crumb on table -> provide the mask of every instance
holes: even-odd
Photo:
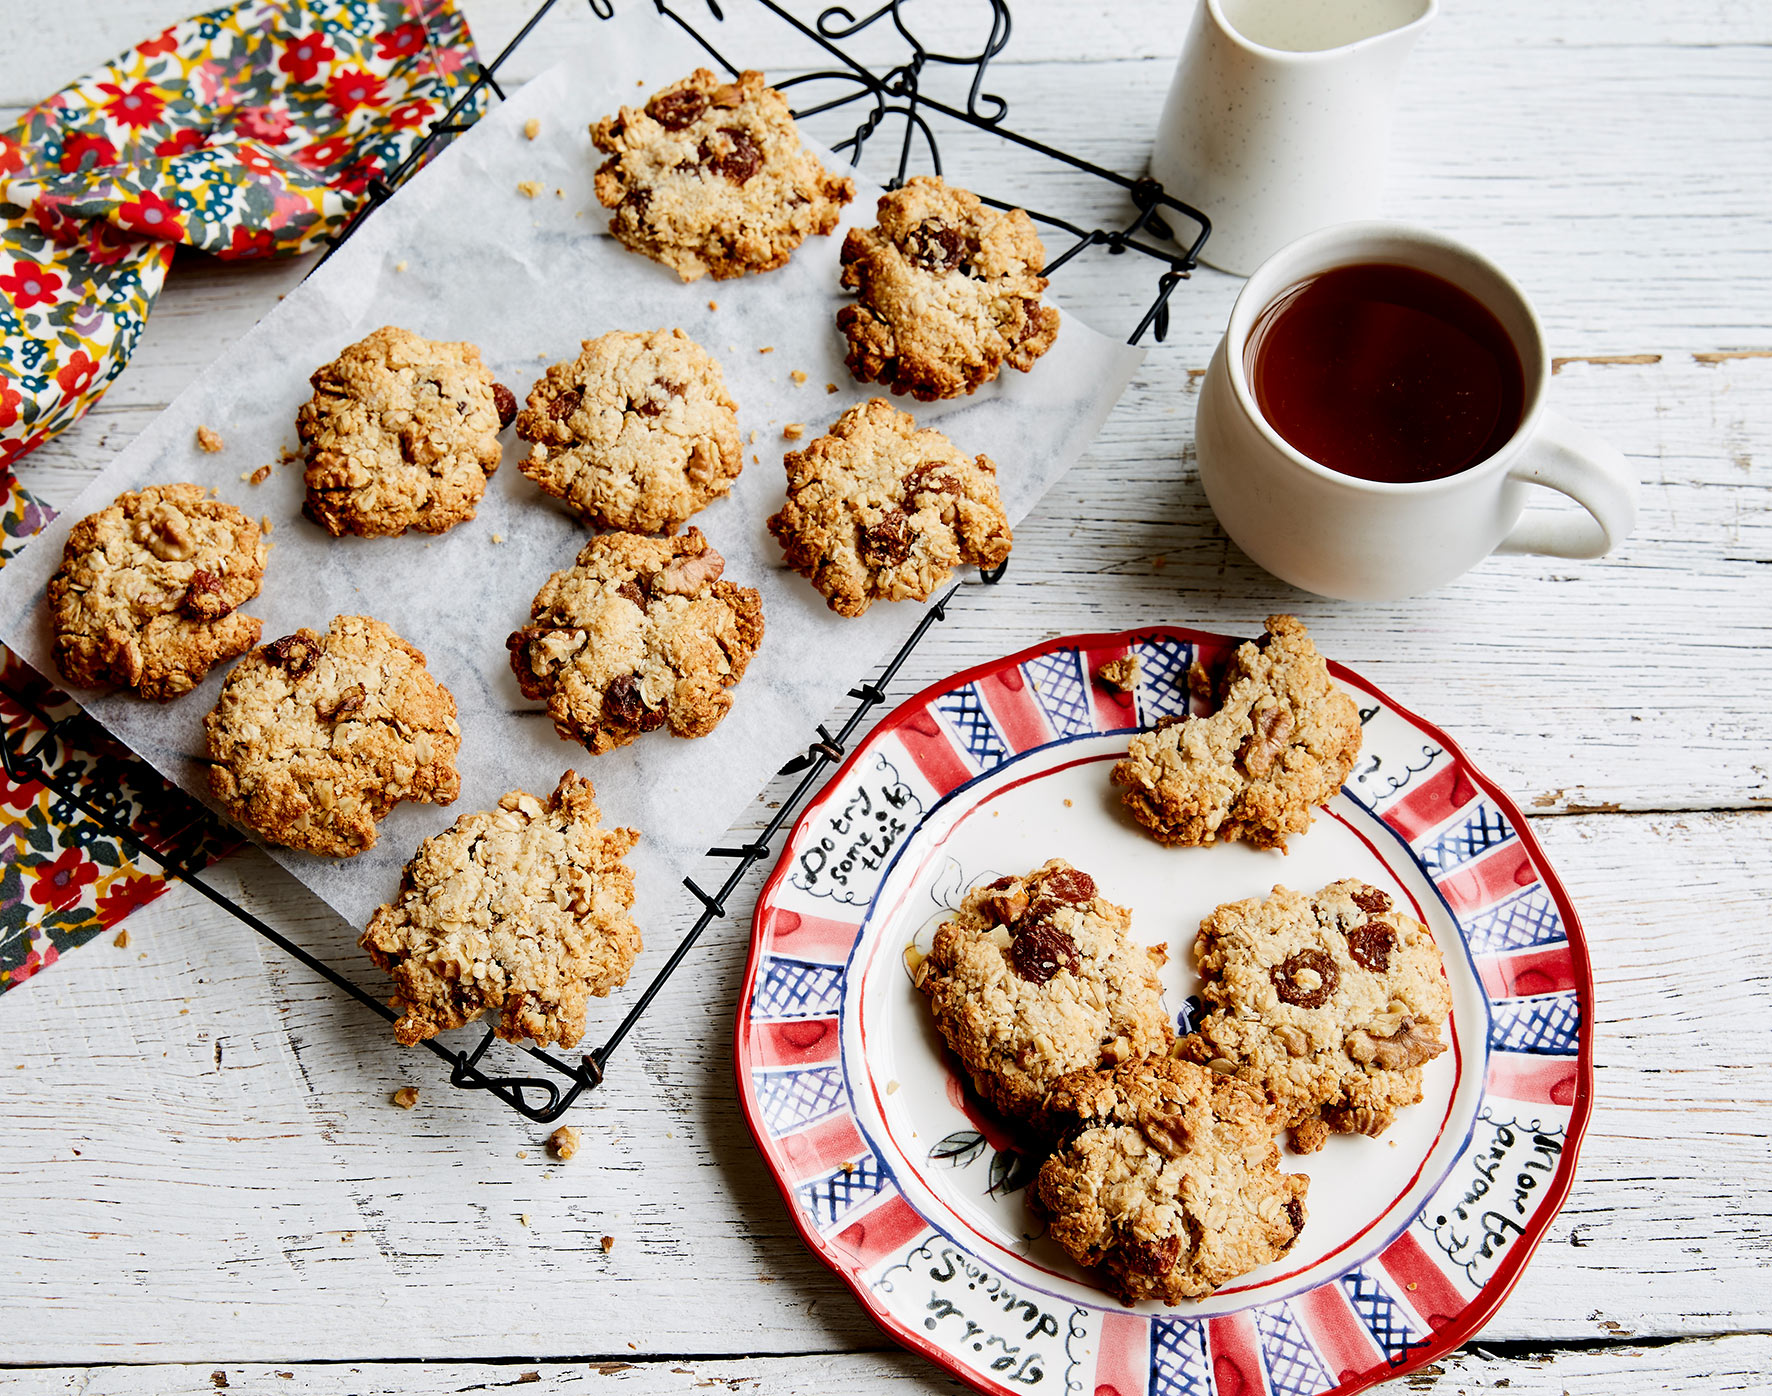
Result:
[[[120,948],[127,948],[130,943],[130,936],[126,927],[118,931],[114,939],[113,944]]]
[[[574,1127],[562,1125],[551,1134],[548,1141],[548,1148],[553,1157],[563,1161],[571,1159],[578,1151],[581,1137],[579,1131]]]
[[[204,452],[213,454],[222,452],[225,448],[225,444],[220,434],[206,425],[199,425],[196,429],[196,440],[198,445]]]
[[[395,1091],[391,1098],[393,1104],[403,1109],[412,1110],[416,1105],[419,1098],[419,1089],[412,1086],[405,1086]]]
[[[611,1235],[603,1235],[600,1241],[601,1248],[606,1254],[613,1250],[615,1243],[615,1238]]]

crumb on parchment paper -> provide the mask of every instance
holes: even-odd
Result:
[[[272,467],[267,464],[259,467],[255,470],[242,476],[247,482],[255,486],[264,483],[272,473]]]
[[[530,117],[525,121],[523,129],[525,137],[532,142],[536,139],[540,131],[540,120],[535,117]]]
[[[199,425],[196,429],[196,441],[201,450],[207,453],[213,454],[222,452],[225,448],[225,444],[220,434],[206,425]]]
[[[838,385],[833,382],[827,382],[826,387],[827,394],[836,394],[839,390]]]
[[[518,182],[517,187],[518,192],[532,200],[542,193],[544,186],[537,180],[523,180]]]
[[[797,441],[804,435],[805,424],[797,422],[791,422],[784,425],[782,432],[784,438],[791,441]]]
[[[808,376],[805,371],[797,369],[790,372],[790,377],[796,385],[803,385],[807,382]]]

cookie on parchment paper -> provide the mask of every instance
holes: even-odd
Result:
[[[1050,1237],[1080,1263],[1095,1268],[1124,1303],[1155,1299],[1171,1305],[1208,1295],[1225,1283],[1288,1253],[1306,1222],[1307,1175],[1282,1173],[1265,1103],[1243,1083],[1185,1061],[1154,1055],[1109,1070],[1077,1072],[1058,1081],[1049,1098],[1049,1113],[1065,1128],[1061,1144],[1042,1166],[1030,1194],[1030,1206],[1048,1220]]]
[[[517,434],[533,446],[519,470],[594,526],[648,533],[673,531],[713,500],[727,494],[744,466],[734,401],[728,393],[720,363],[680,329],[662,329],[644,333],[615,331],[584,342],[577,359],[553,365],[531,390],[517,421]]]
[[[622,859],[640,838],[632,828],[603,829],[591,782],[568,770],[546,803],[521,790],[505,794],[494,810],[462,814],[449,829],[425,839],[405,868],[398,897],[377,909],[359,943],[395,981],[396,1039],[410,1045],[493,1013],[499,1038],[574,1047],[583,1036],[587,997],[606,995],[624,982],[643,944],[630,912],[635,893],[633,875]]]
[[[837,325],[848,341],[848,367],[856,377],[926,401],[965,396],[998,376],[1003,363],[1025,373],[1052,345],[1059,331],[1060,312],[1042,303],[1044,250],[1031,219],[1021,209],[1003,212],[935,176],[917,176],[879,199],[877,227],[850,229],[841,251],[843,287],[857,291],[857,301],[838,310]]]
[[[715,728],[733,704],[730,688],[738,683],[761,642],[764,628],[759,592],[723,579],[724,559],[693,526],[677,538],[650,538],[628,533],[604,534],[586,544],[572,566],[552,574],[533,601],[530,623],[507,637],[511,666],[525,697],[544,700],[558,733],[598,756],[662,726],[682,737],[704,736]]]
[[[515,395],[495,381],[472,343],[433,341],[398,327],[384,326],[348,348],[310,377],[314,396],[298,410],[297,429],[306,452],[304,513],[334,536],[392,537],[412,529],[436,535],[472,518],[501,457],[500,432],[515,417]]]
[[[968,894],[957,913],[936,932],[930,951],[912,977],[928,1000],[940,1035],[960,1059],[980,1096],[1004,1115],[1044,1130],[1046,1093],[1063,1074],[1167,1050],[1174,1038],[1156,970],[1165,956],[1129,941],[1130,912],[1100,896],[1092,876],[1058,858],[1024,875],[1003,877]]]
[[[829,234],[855,190],[849,177],[830,174],[802,144],[787,101],[752,70],[727,83],[705,68],[653,94],[642,108],[626,107],[590,127],[593,141],[608,157],[595,174],[595,190],[601,203],[614,211],[609,230],[623,245],[673,269],[686,282],[708,274],[724,280],[780,267],[808,236]]]
[[[1111,776],[1131,814],[1161,843],[1188,846],[1240,839],[1261,848],[1285,848],[1287,836],[1309,830],[1313,810],[1336,796],[1354,766],[1362,741],[1361,717],[1352,699],[1336,685],[1303,624],[1290,615],[1273,615],[1261,640],[1240,644],[1215,688],[1219,706],[1211,715],[1165,718],[1154,730],[1132,737],[1127,757],[1114,765]]]
[[[454,698],[426,669],[424,655],[383,623],[366,616],[335,616],[324,635],[304,628],[252,651],[230,673],[206,722],[211,791],[229,816],[269,842],[321,855],[351,857],[375,845],[378,822],[401,800],[445,804],[456,799],[460,784],[454,761],[462,741]]]
[[[1428,927],[1395,908],[1390,894],[1355,879],[1344,879],[1310,896],[1277,886],[1269,897],[1220,905],[1202,923],[1194,947],[1208,1010],[1176,1050],[1188,1059],[1236,1074],[1273,1102],[1276,1128],[1290,1128],[1293,1147],[1302,1153],[1319,1149],[1331,1132],[1380,1135],[1400,1110],[1421,1100],[1421,1066],[1447,1050],[1441,1032],[1452,1006],[1440,952]]]
[[[838,614],[860,617],[875,600],[927,599],[951,577],[954,568],[966,562],[988,569],[1003,564],[1011,551],[1012,535],[998,490],[995,463],[982,454],[969,459],[938,431],[918,427],[914,418],[876,397],[845,412],[825,435],[785,457],[787,501],[767,525],[784,549],[788,566],[808,578]]]
[[[63,677],[76,686],[129,688],[148,700],[164,701],[192,690],[215,665],[245,652],[259,640],[262,622],[237,610],[259,593],[268,553],[259,524],[194,484],[178,483],[129,492],[73,526],[64,545],[63,560],[48,585],[55,662]]]

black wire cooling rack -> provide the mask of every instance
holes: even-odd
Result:
[[[1011,15],[1007,0],[977,0],[989,23],[988,39],[976,52],[950,55],[925,48],[905,14],[910,0],[891,0],[860,16],[837,4],[807,22],[774,0],[702,0],[708,15],[693,20],[667,0],[651,0],[660,15],[679,26],[732,76],[741,71],[708,36],[723,36],[726,6],[754,5],[830,63],[777,82],[777,88],[810,98],[794,110],[797,119],[854,117],[853,129],[830,147],[857,165],[868,142],[897,139],[895,187],[917,168],[942,173],[940,133],[949,122],[971,128],[1120,191],[1123,214],[1116,224],[1086,223],[974,191],[996,208],[1022,207],[1042,227],[1067,236],[1070,242],[1046,264],[1049,277],[1093,248],[1117,256],[1131,251],[1156,264],[1156,288],[1127,341],[1166,337],[1170,294],[1191,273],[1210,230],[1207,218],[1148,178],[1131,178],[1016,132],[1005,124],[1009,104],[984,90],[986,69],[1010,41]],[[45,687],[7,682],[4,691],[16,715],[6,722],[0,760],[10,781],[42,783],[61,798],[61,813],[83,815],[89,830],[116,839],[222,908],[284,952],[390,1023],[398,1016],[382,999],[292,941],[209,883],[201,872],[217,837],[206,817],[152,827],[143,820],[139,795],[112,765],[66,759],[109,742],[93,722]],[[714,892],[684,878],[703,910],[602,1045],[574,1060],[538,1048],[524,1047],[538,1074],[494,1074],[481,1064],[496,1038],[489,1028],[471,1050],[456,1050],[433,1038],[422,1044],[448,1066],[451,1086],[487,1091],[533,1122],[551,1123],[603,1079],[608,1061],[709,926],[727,915],[725,904],[874,712],[888,700],[887,687],[960,590],[958,584],[935,601],[877,677],[848,691],[855,705],[834,733],[821,724],[814,739],[779,774],[800,777],[761,830],[747,844],[708,850],[728,870]],[[492,97],[504,98],[497,75],[559,1],[545,0],[396,169],[369,184],[363,205],[332,240],[328,257],[429,157],[470,126]],[[842,43],[870,30],[891,34],[903,56],[878,72],[849,55]],[[937,69],[953,69],[968,81],[963,107],[939,100],[922,88],[923,77]],[[586,0],[598,18],[613,18],[612,0]],[[995,584],[1003,567],[980,579]]]

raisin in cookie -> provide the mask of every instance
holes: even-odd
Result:
[[[396,1039],[410,1045],[495,1012],[499,1038],[574,1047],[583,1035],[588,995],[604,996],[624,982],[643,944],[629,912],[635,895],[633,874],[622,860],[640,837],[632,828],[602,829],[591,783],[568,770],[546,803],[520,790],[503,795],[495,810],[464,814],[449,829],[425,839],[405,868],[398,898],[377,909],[359,943],[395,981]]]
[[[1308,1176],[1283,1172],[1263,1101],[1243,1084],[1184,1061],[1152,1056],[1108,1071],[1074,1073],[1057,1083],[1049,1099],[1049,1111],[1066,1126],[1062,1144],[1041,1167],[1029,1203],[1048,1219],[1050,1236],[1080,1263],[1099,1268],[1108,1286],[1126,1303],[1155,1299],[1171,1305],[1204,1297],[1227,1282],[1288,1253],[1304,1224]]]
[[[930,952],[916,968],[915,985],[928,997],[938,1031],[963,1064],[980,1095],[1006,1116],[1044,1128],[1043,1102],[1049,1089],[1063,1074],[1166,1050],[1174,1038],[1156,971],[1164,952],[1136,946],[1127,939],[1131,913],[1101,897],[1090,875],[1057,858],[1023,876],[1002,878],[969,894],[956,915],[936,932]]]
[[[724,82],[707,69],[702,69],[652,95],[643,108],[626,107],[591,126],[592,140],[608,157],[595,174],[595,191],[603,205],[614,210],[609,230],[623,245],[673,269],[686,282],[707,275],[727,279],[780,267],[808,235],[828,235],[855,191],[851,179],[826,172],[814,155],[803,149],[787,101],[754,71],[743,72],[735,82]]]
[[[675,736],[698,737],[713,731],[733,704],[729,688],[740,681],[763,636],[759,592],[721,579],[725,561],[694,527],[682,536],[662,540],[624,533],[602,535],[588,542],[572,566],[552,575],[533,600],[530,624],[507,638],[512,667],[525,697],[544,700],[559,735],[599,755],[634,741],[639,734],[667,726]]]
[[[534,444],[521,472],[594,526],[645,532],[672,532],[709,502],[728,493],[744,465],[734,400],[728,395],[719,363],[680,329],[644,333],[612,332],[584,343],[577,360],[553,365],[533,388],[516,424],[519,436]]]
[[[1168,718],[1131,740],[1127,757],[1114,766],[1111,776],[1131,813],[1163,844],[1190,846],[1241,839],[1262,848],[1286,848],[1286,837],[1309,829],[1313,810],[1337,794],[1357,759],[1363,732],[1354,701],[1336,686],[1301,621],[1284,614],[1267,619],[1267,635],[1238,646],[1217,686],[1218,709],[1210,715]]]
[[[961,396],[996,378],[1004,362],[1024,373],[1053,345],[1061,318],[1054,307],[1042,305],[1044,250],[1030,217],[1019,208],[1006,213],[983,204],[975,195],[932,176],[918,176],[879,199],[877,228],[850,230],[842,247],[842,285],[859,293],[857,303],[840,308],[836,323],[848,342],[847,364],[858,380],[882,383],[925,402]]]
[[[462,741],[453,696],[426,669],[424,655],[381,622],[365,616],[336,616],[323,636],[305,628],[254,650],[232,670],[206,723],[211,791],[229,816],[270,842],[321,855],[351,857],[375,845],[377,824],[400,800],[449,804],[460,791],[454,761]]]
[[[297,429],[306,452],[304,513],[334,536],[393,537],[411,529],[436,534],[474,517],[488,480],[501,462],[500,432],[515,416],[515,395],[493,379],[472,343],[434,341],[389,325],[373,332],[312,374],[313,397],[298,410]]]
[[[67,682],[84,687],[128,687],[149,700],[164,701],[192,690],[214,665],[247,651],[260,637],[261,622],[236,610],[259,593],[267,551],[259,526],[233,506],[211,498],[196,484],[172,484],[121,494],[110,506],[76,523],[66,541],[61,565],[48,584],[55,662]]]
[[[1392,1123],[1398,1110],[1421,1099],[1421,1066],[1447,1049],[1439,1033],[1452,1005],[1437,945],[1425,925],[1394,909],[1388,893],[1348,878],[1309,896],[1277,886],[1266,900],[1251,899],[1219,906],[1202,924],[1194,947],[1209,1011],[1177,1049],[1182,1056],[1234,1074],[1264,1092],[1275,1108],[1275,1128],[1291,1128],[1293,1147],[1304,1153],[1320,1148],[1330,1131],[1377,1136]]]
[[[941,432],[918,428],[914,418],[877,398],[847,411],[825,435],[783,458],[788,477],[786,504],[768,523],[784,550],[788,566],[810,579],[834,611],[849,617],[861,616],[875,600],[928,599],[963,562],[989,569],[1006,561],[1013,537],[997,489],[995,464],[983,454],[968,460]]]

